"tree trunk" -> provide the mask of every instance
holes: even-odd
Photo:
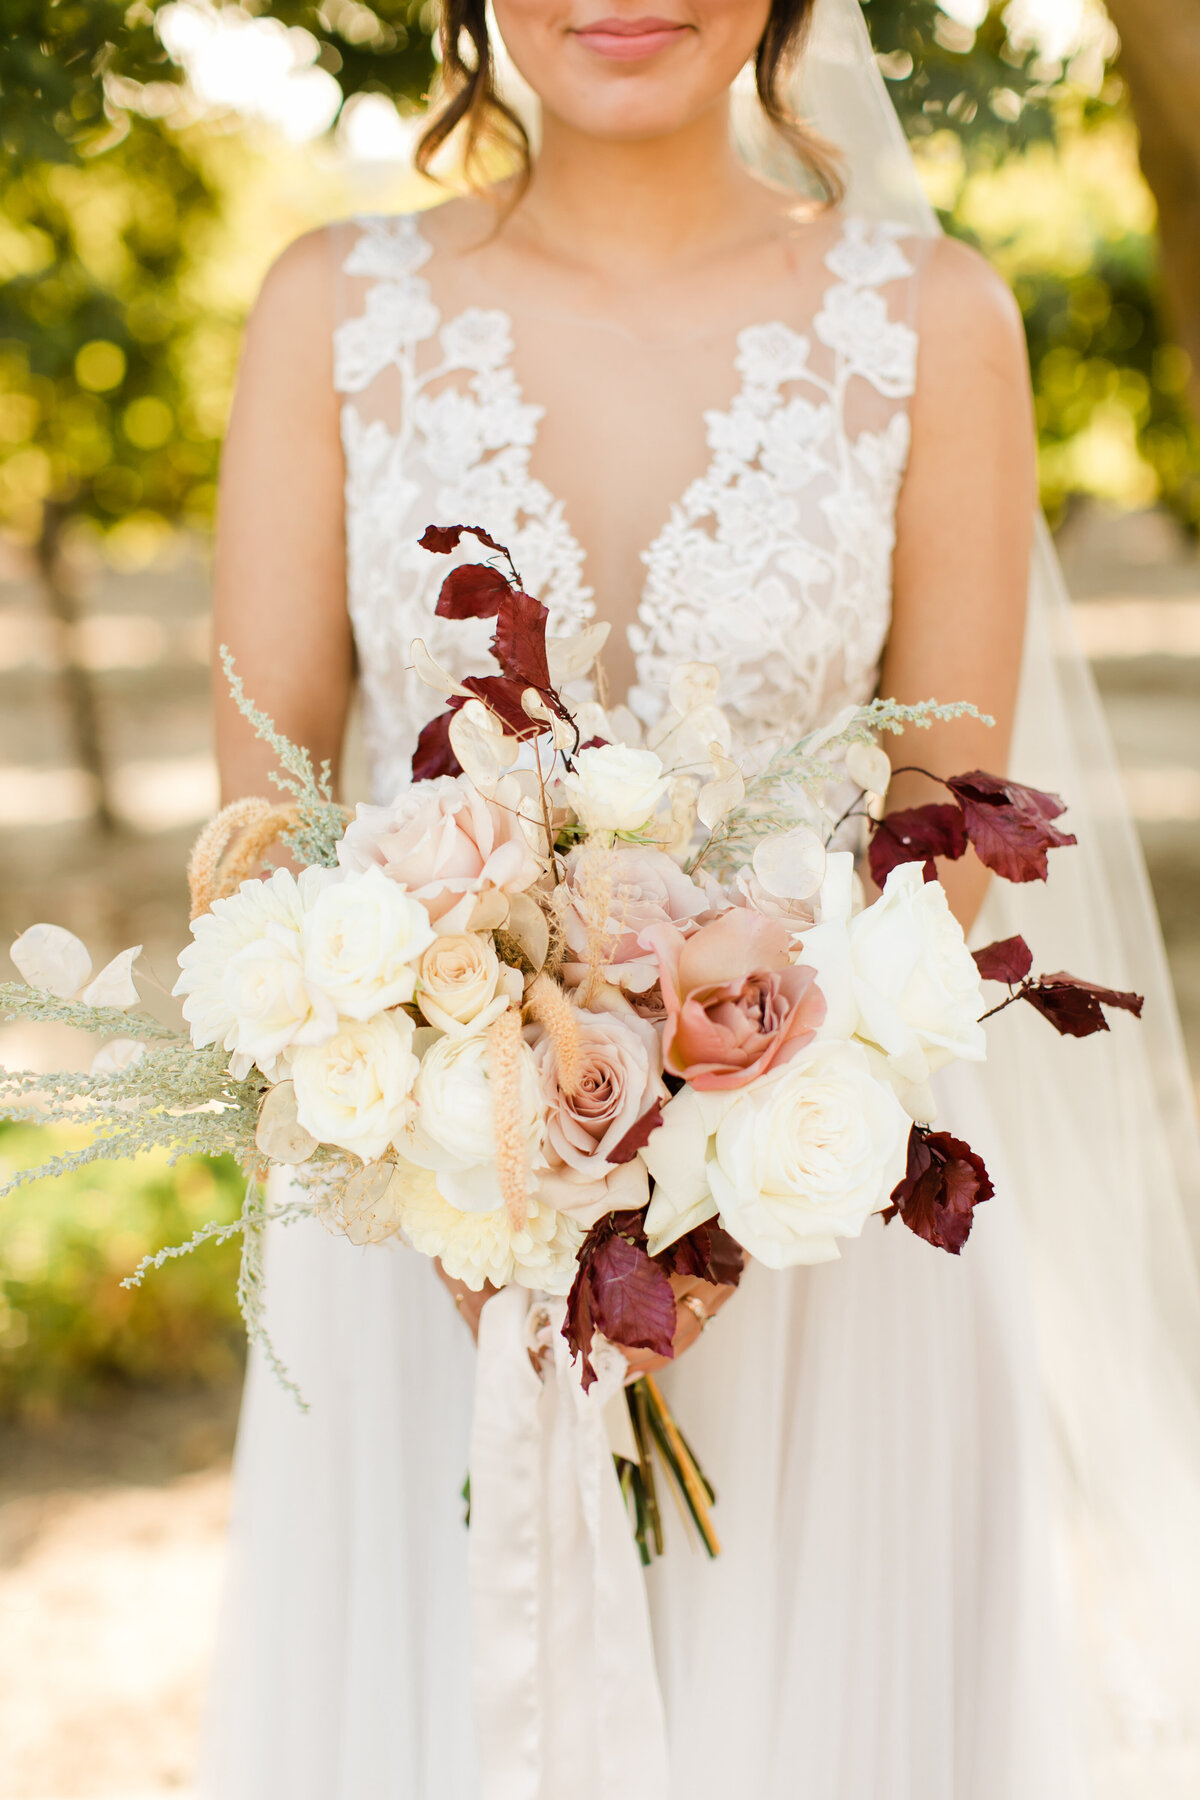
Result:
[[[77,627],[79,619],[78,596],[63,559],[61,545],[63,510],[52,502],[45,503],[42,530],[36,548],[37,565],[43,594],[55,628],[57,658],[76,759],[88,776],[92,785],[95,825],[106,834],[115,834],[121,827],[112,807],[108,771],[94,681],[90,670],[79,660]]]
[[[1107,0],[1108,12],[1121,38],[1121,68],[1128,84],[1140,136],[1142,169],[1158,205],[1164,291],[1175,335],[1191,359],[1190,394],[1194,411],[1200,419],[1200,0]]]

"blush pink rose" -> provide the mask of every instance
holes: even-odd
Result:
[[[702,1091],[743,1087],[768,1070],[783,1064],[813,1039],[827,1009],[813,969],[789,963],[790,932],[782,924],[747,909],[732,908],[686,937],[672,926],[657,925],[644,933],[644,942],[657,954],[666,1019],[663,1029],[664,1067]]]
[[[587,974],[591,930],[602,930],[600,975],[630,993],[644,993],[658,980],[658,961],[641,940],[649,927],[664,924],[691,930],[697,920],[728,904],[715,883],[694,881],[663,850],[623,845],[609,849],[591,845],[574,849],[565,860],[564,885],[570,901],[563,920],[567,956],[562,976],[568,985],[577,985]]]
[[[510,894],[527,890],[542,872],[515,816],[515,805],[504,805],[485,797],[462,777],[442,777],[409,786],[389,807],[360,804],[338,847],[339,864],[354,871],[377,865],[425,906],[431,919],[445,930],[456,927],[447,916],[457,907],[469,923],[470,901],[491,889]],[[456,929],[467,929],[467,922],[459,921]]]
[[[582,1061],[573,1093],[565,1094],[560,1086],[558,1049],[552,1036],[539,1027],[528,1028],[545,1117],[544,1151],[549,1168],[539,1173],[539,1195],[587,1227],[608,1211],[643,1207],[649,1198],[646,1168],[639,1159],[613,1165],[607,1157],[653,1104],[668,1097],[662,1078],[659,1035],[654,1026],[638,1016],[614,989],[603,989],[593,1004],[604,1010],[579,1010],[577,1021]]]

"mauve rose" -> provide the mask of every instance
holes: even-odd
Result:
[[[542,872],[514,814],[520,791],[501,792],[506,783],[499,783],[495,800],[486,798],[462,777],[442,777],[406,788],[389,807],[360,804],[338,847],[338,862],[347,869],[362,870],[374,864],[421,902],[443,931],[468,929],[476,898],[492,889],[512,893],[526,891]],[[447,916],[457,907],[454,920]]]
[[[612,987],[600,991],[592,1005],[603,1010],[579,1010],[577,1021],[582,1059],[575,1091],[569,1096],[560,1089],[558,1052],[553,1036],[538,1026],[529,1030],[546,1119],[545,1153],[549,1167],[539,1173],[539,1194],[587,1227],[609,1210],[625,1210],[647,1204],[648,1184],[644,1165],[636,1158],[624,1164],[610,1164],[606,1158],[654,1103],[668,1096],[661,1078],[660,1036],[653,1025],[640,1018]]]
[[[733,908],[686,937],[673,926],[656,925],[643,934],[643,942],[657,954],[666,1019],[663,1031],[664,1066],[702,1091],[743,1087],[773,1067],[781,1065],[812,1040],[825,1015],[825,1003],[812,969],[789,962],[791,935],[783,925],[747,909]]]
[[[698,918],[727,904],[715,884],[693,881],[664,851],[636,846],[603,847],[587,846],[574,849],[565,860],[564,889],[571,900],[563,919],[567,956],[562,976],[568,985],[578,985],[588,972],[589,918],[602,905],[606,934],[598,973],[630,993],[642,993],[658,981],[658,962],[640,939],[650,926],[667,924],[690,929]]]

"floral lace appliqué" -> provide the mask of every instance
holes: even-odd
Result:
[[[846,701],[870,693],[889,620],[895,505],[910,443],[906,401],[914,388],[917,340],[909,326],[892,318],[882,288],[913,275],[897,229],[850,219],[824,261],[833,278],[807,333],[779,321],[750,326],[737,336],[738,393],[728,409],[705,414],[710,466],[688,489],[643,557],[648,577],[630,638],[638,668],[630,703],[646,721],[657,716],[670,668],[685,660],[712,661],[722,670],[722,699],[746,745],[805,730]],[[432,254],[414,216],[362,220],[343,270],[367,281],[361,312],[340,322],[335,335],[335,381],[344,401],[349,605],[359,654],[366,741],[376,796],[387,800],[406,778],[417,731],[438,704],[408,667],[411,640],[422,636],[437,659],[458,673],[485,666],[490,625],[438,621],[433,607],[448,562],[421,549],[418,539],[429,520],[477,522],[512,549],[527,588],[551,608],[553,630],[571,631],[592,613],[582,553],[561,503],[529,468],[544,409],[525,402],[512,368],[512,321],[503,311],[471,306],[444,323],[422,271]],[[382,377],[399,387],[387,423],[358,401]]]

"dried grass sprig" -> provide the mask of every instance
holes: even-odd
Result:
[[[556,1059],[556,1078],[559,1089],[568,1099],[578,1093],[582,1072],[581,1038],[577,1010],[558,983],[543,972],[531,984],[525,996],[526,1011],[543,1027],[554,1042]]]
[[[223,856],[236,833],[257,824],[274,810],[270,801],[258,796],[247,796],[224,807],[203,827],[194,842],[188,858],[187,875],[191,899],[190,916],[193,920],[209,910],[218,891],[219,867]]]
[[[584,958],[587,972],[580,992],[579,1005],[586,1007],[603,981],[603,970],[608,961],[609,948],[618,932],[613,930],[612,910],[616,891],[616,859],[611,849],[597,844],[587,844],[581,849],[573,884],[577,900],[585,918],[587,937]]]
[[[515,1232],[524,1226],[527,1216],[527,1169],[525,1140],[521,1122],[521,1017],[518,1010],[510,1007],[492,1023],[487,1032],[487,1063],[492,1092],[493,1127],[500,1189],[511,1226]]]

